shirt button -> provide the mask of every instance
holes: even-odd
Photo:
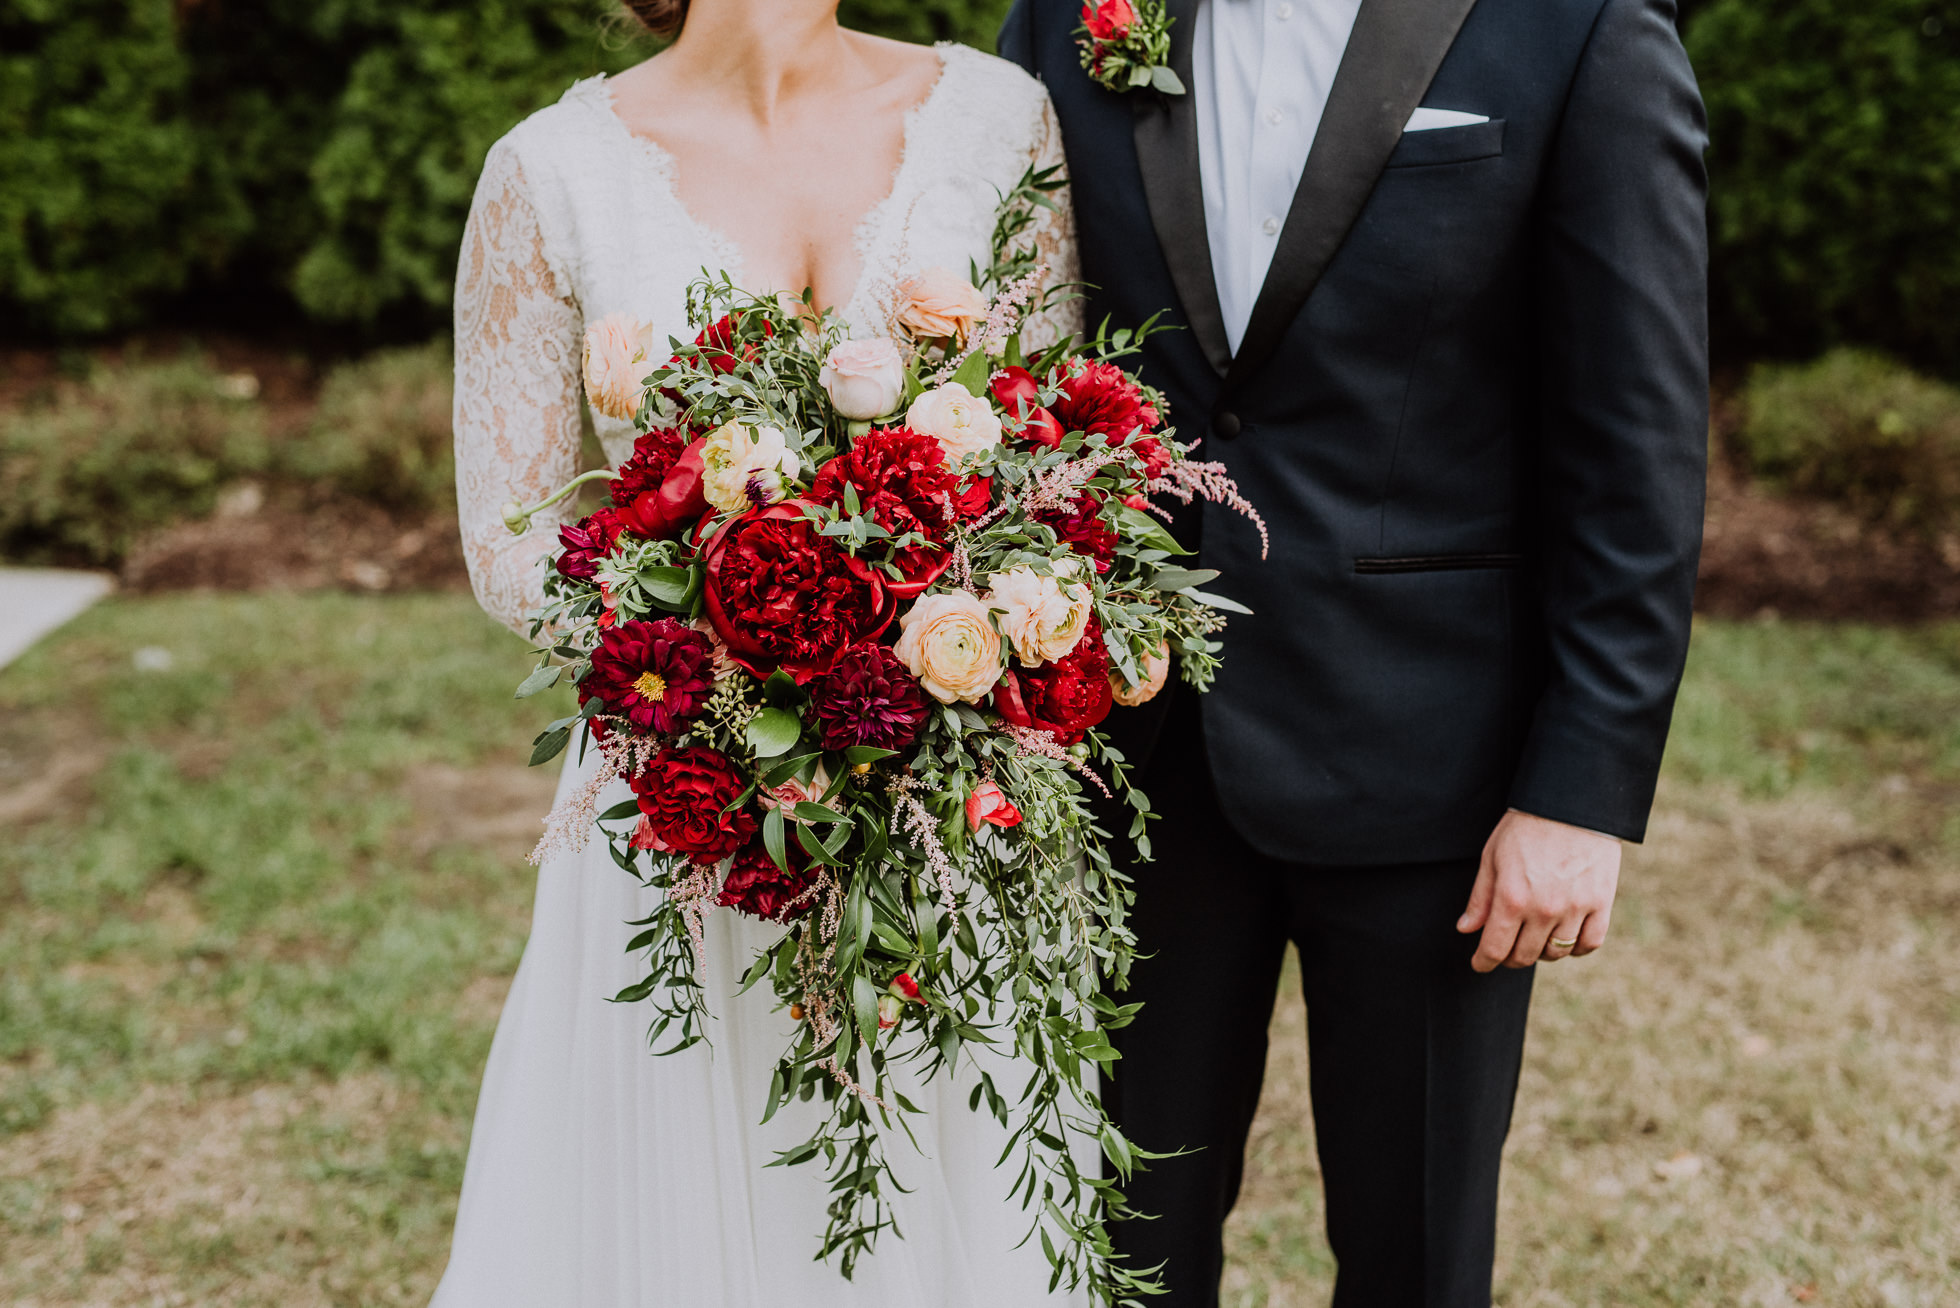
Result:
[[[1293,13],[1293,5],[1283,1],[1275,7],[1274,13],[1277,20],[1282,21],[1289,20]]]
[[[1271,236],[1277,235],[1281,226],[1280,220],[1274,216],[1269,216],[1261,223],[1261,229],[1266,235]]]
[[[1283,122],[1284,114],[1280,108],[1271,108],[1266,111],[1265,120],[1269,125],[1278,126]]]

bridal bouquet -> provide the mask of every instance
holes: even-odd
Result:
[[[1088,803],[1092,791],[1127,801],[1139,846],[1148,805],[1096,728],[1116,703],[1138,704],[1159,693],[1172,667],[1201,690],[1213,676],[1229,601],[1200,589],[1216,574],[1179,565],[1182,550],[1153,514],[1152,497],[1220,499],[1250,513],[1219,465],[1194,461],[1165,425],[1162,398],[1118,366],[1140,337],[1108,332],[1029,353],[1020,329],[1052,299],[1027,236],[1055,178],[1031,173],[1001,207],[990,268],[927,271],[902,287],[885,336],[851,340],[843,323],[800,300],[746,296],[722,276],[689,289],[694,338],[657,363],[647,328],[615,316],[588,332],[584,381],[593,406],[638,425],[632,457],[606,473],[610,502],[562,531],[534,628],[540,658],[520,697],[569,679],[581,708],[540,735],[531,761],[541,764],[576,740],[601,756],[592,782],[554,815],[540,854],[602,831],[619,866],[662,894],[626,947],[646,960],[645,978],[616,997],[652,1005],[652,1040],[671,1053],[704,1039],[698,967],[706,915],[726,908],[785,928],[747,965],[744,990],[766,984],[798,1025],[767,1090],[770,1116],[794,1097],[826,1105],[821,1127],[779,1162],[822,1161],[833,1190],[822,1250],[846,1273],[891,1221],[882,1134],[916,1112],[894,1074],[945,1075],[969,1043],[1013,1051],[1032,1075],[1025,1086],[999,1086],[983,1071],[972,1096],[1010,1130],[1017,1188],[1060,1283],[1115,1300],[1149,1288],[1147,1278],[1112,1261],[1104,1222],[1126,1213],[1119,1184],[1140,1157],[1099,1105],[1094,1071],[1115,1057],[1107,1035],[1135,1011],[1117,1002],[1135,946],[1124,919],[1131,894]],[[1078,1167],[1069,1138],[1097,1140],[1118,1180]],[[635,798],[598,812],[600,790],[622,777]],[[543,506],[510,506],[513,531]]]

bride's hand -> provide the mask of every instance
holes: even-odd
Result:
[[[1588,954],[1603,946],[1607,935],[1621,861],[1620,842],[1610,836],[1511,809],[1502,819],[1484,848],[1479,872],[1457,930],[1465,934],[1483,932],[1472,966],[1479,972],[1490,972],[1500,965],[1517,968]]]

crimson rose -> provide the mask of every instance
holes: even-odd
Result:
[[[886,646],[868,640],[840,652],[829,673],[811,684],[811,707],[818,724],[822,749],[837,751],[860,745],[893,750],[905,749],[917,741],[930,708],[923,690],[903,662]]]
[[[1118,533],[1105,521],[1102,512],[1103,497],[1097,492],[1085,489],[1074,498],[1066,512],[1047,512],[1037,515],[1037,520],[1052,528],[1059,539],[1075,552],[1092,560],[1098,573],[1109,571],[1119,543]]]
[[[780,922],[803,916],[814,906],[816,895],[804,898],[813,882],[796,843],[791,841],[787,854],[790,871],[777,867],[760,841],[754,841],[736,854],[718,897],[718,903],[754,917]]]
[[[1008,722],[1026,728],[1050,732],[1061,745],[1072,745],[1108,715],[1114,702],[1109,683],[1110,664],[1099,624],[1092,620],[1076,647],[1068,655],[1037,668],[1014,667],[1004,673],[993,693],[994,706]]]
[[[591,671],[578,686],[581,703],[596,695],[615,713],[624,714],[640,732],[676,733],[697,716],[714,690],[713,647],[708,637],[669,617],[653,621],[635,620],[604,630],[591,658]]]
[[[905,576],[901,582],[886,581],[887,590],[899,600],[918,596],[947,569],[952,554],[945,546],[946,533],[960,514],[962,489],[958,478],[946,464],[943,445],[936,439],[902,426],[872,429],[845,452],[826,462],[818,471],[808,498],[819,504],[842,505],[846,486],[854,488],[864,515],[893,534],[919,533],[931,543],[908,546],[895,552],[890,560]]]
[[[789,500],[730,520],[717,531],[704,549],[705,579],[704,598],[709,619],[736,661],[761,678],[781,668],[802,684],[828,670],[840,651],[856,641],[875,637],[890,624],[896,606],[881,577],[864,561],[850,557],[802,516],[803,502]]]
[[[740,848],[754,836],[758,823],[748,808],[724,812],[747,787],[731,761],[717,750],[699,746],[685,749],[667,748],[659,752],[630,781],[656,850],[684,854],[698,862],[714,862]]]

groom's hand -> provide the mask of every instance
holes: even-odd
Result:
[[[1616,838],[1512,809],[1503,817],[1484,848],[1479,873],[1457,930],[1465,934],[1483,932],[1472,966],[1479,972],[1489,972],[1501,965],[1515,968],[1592,953],[1606,941],[1621,860],[1621,846]]]

